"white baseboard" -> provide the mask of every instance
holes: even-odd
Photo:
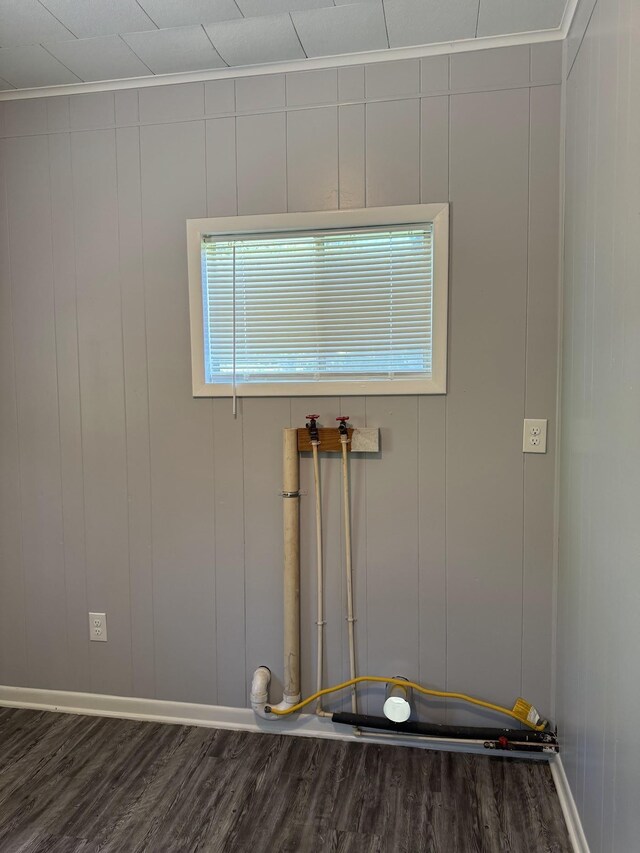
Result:
[[[334,723],[329,718],[321,718],[313,714],[300,714],[280,720],[267,721],[256,717],[251,709],[163,700],[8,686],[0,686],[0,707],[22,708],[62,713],[111,717],[172,724],[200,726],[234,730],[239,730],[383,744],[390,744],[453,752],[514,756],[512,753],[484,749],[483,745],[413,738],[409,736],[383,737],[365,734],[357,735],[352,727]],[[548,760],[547,754],[537,754],[531,757]]]
[[[550,761],[550,767],[573,848],[575,853],[590,853],[588,844],[574,798],[560,756],[557,756]]]

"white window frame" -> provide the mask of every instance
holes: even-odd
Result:
[[[363,395],[446,394],[449,231],[449,203],[433,203],[348,210],[222,217],[187,220],[187,239],[193,396],[200,397],[338,396]],[[433,223],[433,244],[432,373],[429,379],[387,379],[363,381],[344,380],[272,383],[240,383],[234,388],[231,384],[207,383],[205,379],[201,257],[202,235],[232,235],[337,229]]]

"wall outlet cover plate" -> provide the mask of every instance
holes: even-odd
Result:
[[[542,454],[546,453],[547,447],[547,419],[525,419],[523,431],[523,452],[528,453],[535,453]]]

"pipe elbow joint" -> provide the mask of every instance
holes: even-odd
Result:
[[[251,701],[252,709],[257,717],[267,720],[272,720],[276,719],[275,715],[271,714],[270,710],[267,712],[266,708],[269,707],[266,703],[255,703]]]
[[[268,701],[268,694],[271,677],[271,672],[267,666],[259,666],[254,673],[251,684],[250,701],[252,706],[256,711],[256,706],[265,705]]]

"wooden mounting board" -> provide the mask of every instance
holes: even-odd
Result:
[[[339,428],[323,428],[318,428],[320,443],[319,448],[319,452],[333,452],[342,453]],[[312,452],[312,446],[309,437],[309,431],[305,427],[297,429],[298,452]],[[354,430],[349,427],[348,431],[350,441]],[[347,450],[351,451],[351,442],[347,442]]]

